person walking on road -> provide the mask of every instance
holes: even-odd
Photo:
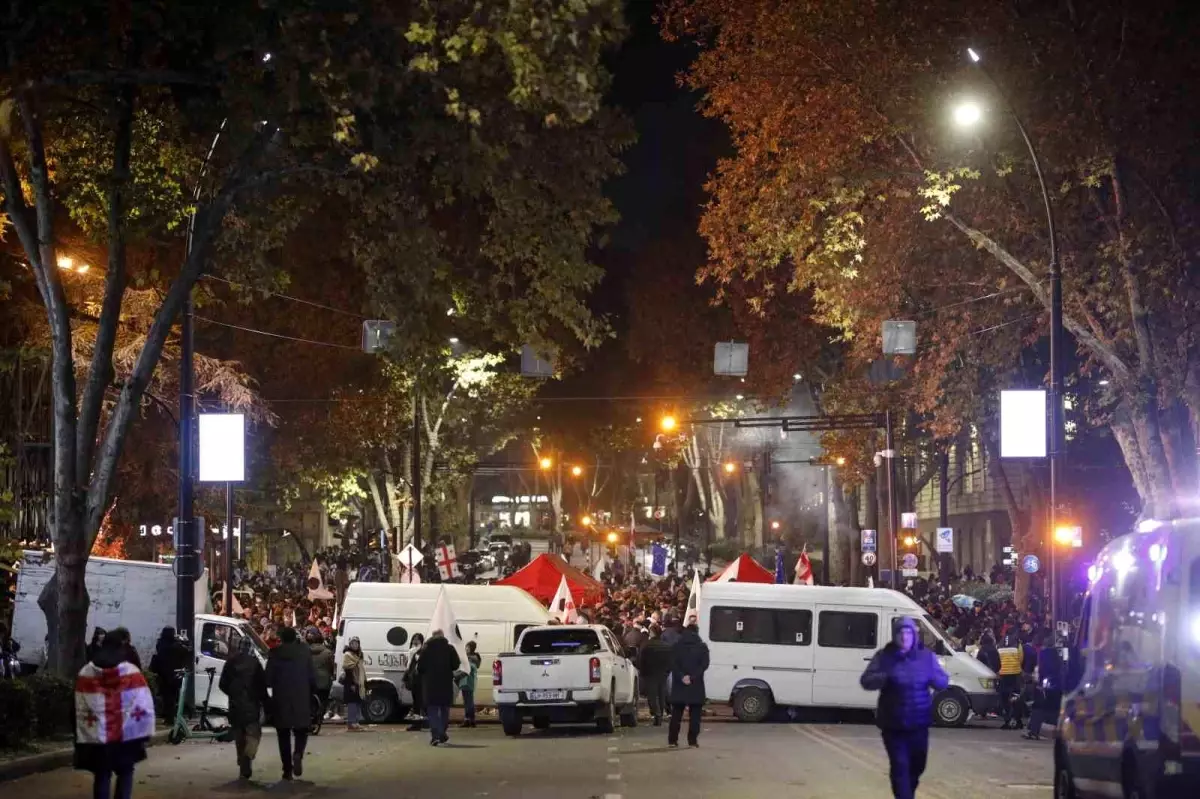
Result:
[[[327,647],[321,634],[317,627],[308,627],[305,637],[313,660],[316,677],[316,694],[319,700],[319,718],[324,716],[325,710],[328,705],[334,677],[337,670],[333,652]]]
[[[921,646],[916,622],[908,617],[899,617],[892,621],[893,640],[873,656],[860,679],[861,687],[869,691],[880,690],[877,713],[877,721],[889,759],[892,790],[895,799],[913,799],[927,762],[930,728],[933,718],[933,704],[931,690],[940,690],[948,687],[949,679],[933,652]]]
[[[1040,740],[1041,727],[1047,722],[1054,724],[1058,716],[1062,700],[1063,664],[1052,633],[1046,633],[1040,650],[1037,655],[1037,685],[1034,691],[1034,698],[1028,730],[1023,737],[1030,740]]]
[[[155,675],[162,705],[162,715],[172,719],[177,711],[178,699],[181,688],[181,679],[176,673],[187,666],[189,657],[187,649],[177,638],[175,627],[164,627],[156,644],[156,650],[150,661],[149,670]]]
[[[436,746],[449,742],[447,731],[450,707],[453,703],[455,675],[462,665],[458,653],[441,630],[434,630],[423,649],[418,666],[418,675],[421,685],[422,696],[429,721],[431,734],[431,745]]]
[[[467,642],[465,646],[469,668],[461,672],[458,681],[458,686],[462,694],[464,710],[464,720],[461,726],[465,728],[476,728],[476,710],[474,698],[478,672],[482,662],[481,657],[477,652],[477,643],[473,640]]]
[[[267,682],[272,698],[272,716],[277,735],[284,780],[289,781],[303,775],[303,761],[311,719],[311,702],[316,689],[316,673],[312,656],[307,646],[301,642],[295,629],[285,626],[279,633],[281,642],[268,656],[266,671]]]
[[[709,666],[709,650],[698,634],[698,623],[695,617],[689,617],[688,622],[671,649],[671,686],[670,691],[671,713],[668,731],[668,747],[678,747],[678,740],[684,709],[688,710],[688,722],[687,739],[689,747],[696,748],[701,725],[702,708],[706,698],[704,675]]]
[[[90,771],[93,775],[93,799],[128,799],[132,796],[134,766],[146,758],[146,744],[155,729],[154,698],[140,669],[126,660],[124,643],[117,634],[104,638],[78,675],[75,684],[75,736],[74,765],[76,769]],[[113,794],[113,776],[116,780]]]
[[[349,640],[343,654],[340,682],[344,690],[344,701],[347,707],[347,730],[353,732],[362,730],[360,723],[362,715],[362,702],[366,693],[365,668],[360,639],[356,636]]]
[[[256,756],[262,735],[261,721],[263,708],[269,700],[266,675],[255,651],[253,641],[247,636],[241,636],[237,641],[235,654],[224,664],[219,683],[220,690],[228,696],[228,720],[234,735],[235,748],[240,778],[247,781],[252,777],[252,764]]]
[[[641,650],[638,663],[638,671],[645,689],[649,707],[654,726],[661,726],[663,716],[667,713],[667,681],[672,662],[672,648],[663,641],[661,628],[657,624],[653,624],[650,629],[650,638]]]

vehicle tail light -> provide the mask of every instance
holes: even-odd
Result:
[[[502,685],[503,671],[503,666],[501,660],[498,659],[493,662],[493,685],[498,686]]]
[[[590,659],[589,670],[589,678],[591,683],[599,683],[601,680],[601,660],[597,657],[593,657]]]

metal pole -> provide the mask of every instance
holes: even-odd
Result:
[[[1049,243],[1050,319],[1050,432],[1049,453],[1050,487],[1049,528],[1046,538],[1049,546],[1050,568],[1050,607],[1052,622],[1058,622],[1058,561],[1055,537],[1059,507],[1060,463],[1063,448],[1062,402],[1063,377],[1062,373],[1061,346],[1063,336],[1061,270],[1058,258],[1055,222],[1049,193],[1036,149],[1022,121],[998,83],[982,64],[977,53],[969,49],[970,58],[996,89],[1017,127],[1030,155],[1043,199]]]
[[[897,562],[897,542],[896,538],[899,526],[894,481],[894,468],[895,454],[892,424],[889,410],[885,414],[885,445],[886,481],[888,496],[888,513],[890,548],[891,582],[891,588],[896,589],[898,585]]]
[[[233,580],[233,567],[234,509],[234,502],[233,483],[228,481],[225,485],[225,503],[226,529],[223,541],[223,550],[224,584],[223,601],[226,616],[232,616]]]
[[[831,475],[828,464],[823,466],[825,506],[822,541],[823,552],[822,565],[822,584],[830,586],[830,520],[829,516],[830,507]]]
[[[475,549],[477,532],[475,498],[475,474],[472,470],[469,480],[468,514],[469,534],[468,543],[471,550]]]
[[[768,485],[770,469],[770,450],[763,453],[763,465],[760,483],[760,533],[765,546],[770,537],[769,532],[769,521],[767,517],[768,509]]]
[[[422,492],[421,453],[420,422],[421,424],[420,404],[415,394],[414,388],[413,411],[413,418],[411,434],[411,447],[412,451],[411,468],[411,477],[413,508],[412,512],[413,526],[412,542],[416,549],[421,550],[421,510]]]

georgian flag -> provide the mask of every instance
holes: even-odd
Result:
[[[549,609],[550,614],[556,617],[562,624],[572,624],[576,622],[578,615],[576,606],[566,577],[562,575],[557,591],[550,604]]]
[[[807,554],[806,547],[802,551],[796,565],[794,584],[799,585],[814,585],[813,573],[810,560]]]

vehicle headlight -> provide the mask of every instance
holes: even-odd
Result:
[[[992,678],[980,678],[979,681],[983,690],[988,691],[996,690],[996,680]]]

